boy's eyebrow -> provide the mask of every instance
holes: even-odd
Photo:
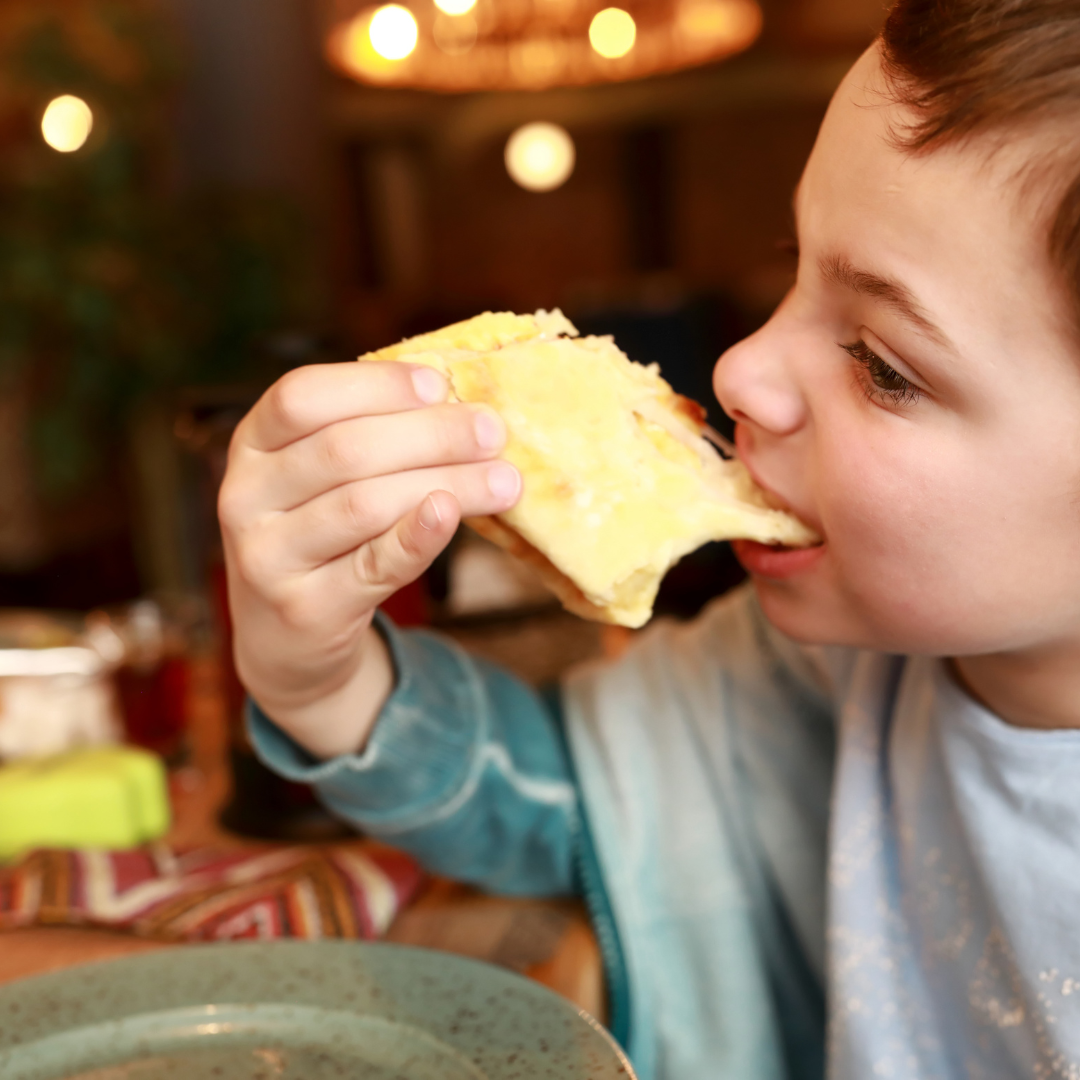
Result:
[[[902,283],[856,267],[842,255],[832,255],[820,259],[819,267],[826,280],[859,294],[882,300],[906,320],[942,347],[956,349],[949,338],[929,317],[909,289]]]

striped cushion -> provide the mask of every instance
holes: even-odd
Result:
[[[81,925],[129,931],[139,936],[170,941],[214,941],[253,938],[376,938],[386,931],[399,909],[416,894],[424,878],[417,864],[406,854],[362,841],[330,846],[283,846],[220,850],[201,848],[180,853],[158,843],[126,851],[78,850],[37,850],[11,867],[0,869],[0,929],[37,925]]]

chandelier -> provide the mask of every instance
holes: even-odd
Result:
[[[760,33],[762,18],[757,0],[619,0],[620,6],[603,7],[597,0],[410,0],[359,8],[338,7],[327,40],[327,56],[338,71],[364,83],[450,92],[494,90],[537,90],[560,86],[580,86],[638,78],[716,61],[747,48]]]

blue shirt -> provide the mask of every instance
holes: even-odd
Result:
[[[837,1080],[971,1078],[1080,1078],[1080,731],[1045,732],[1010,727],[964,695],[940,660],[798,646],[768,626],[747,588],[714,602],[693,624],[657,623],[618,661],[572,671],[552,701],[435,635],[398,632],[383,621],[398,680],[364,752],[317,763],[253,708],[250,729],[257,752],[280,774],[315,785],[326,805],[365,831],[415,853],[429,868],[496,891],[550,895],[584,891],[594,912],[615,1000],[615,1026],[641,1076],[650,1080],[796,1080],[827,1074]]]

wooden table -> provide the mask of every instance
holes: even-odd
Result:
[[[390,941],[446,950],[514,968],[561,993],[601,1020],[605,1012],[602,967],[599,951],[582,905],[575,901],[546,901],[489,897],[457,884],[437,878],[417,901],[401,912],[385,937]],[[226,727],[216,662],[209,658],[194,663],[191,700],[191,764],[170,776],[174,821],[167,841],[178,847],[212,845],[220,847],[251,846],[253,841],[224,831],[218,821],[218,812],[229,796],[230,779],[226,763]],[[0,983],[76,964],[184,946],[141,939],[124,933],[68,927],[33,927],[0,933]]]

